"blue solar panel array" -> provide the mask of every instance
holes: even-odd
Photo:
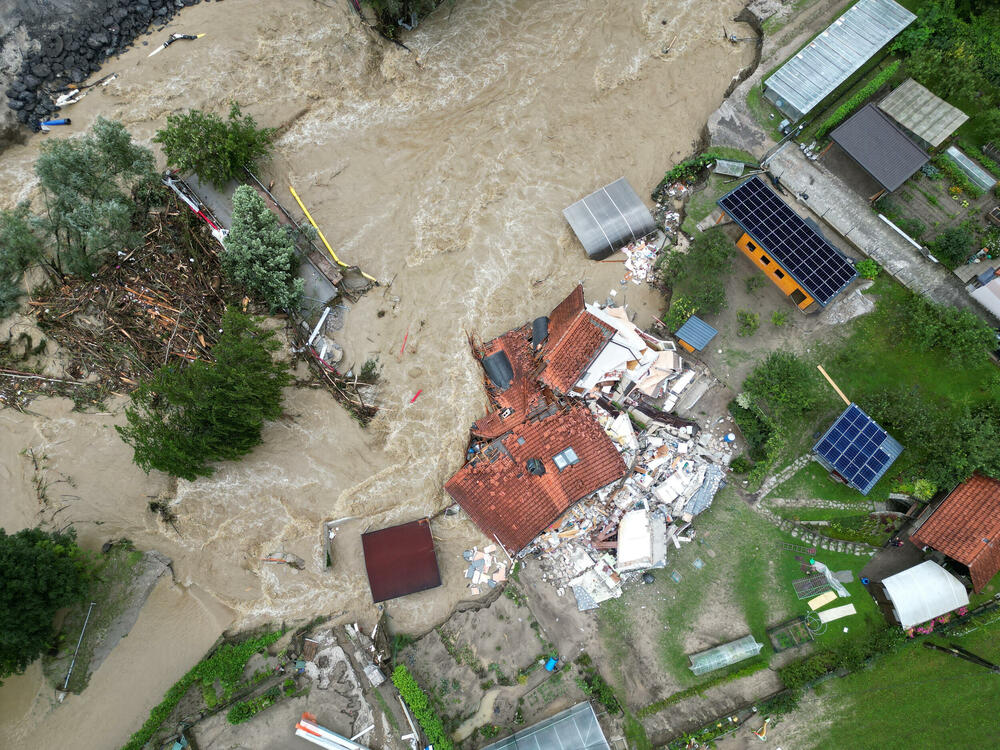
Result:
[[[723,211],[739,225],[795,279],[821,306],[825,306],[857,277],[857,273],[852,262],[788,206],[758,177],[752,177],[717,201]]]
[[[826,466],[839,474],[854,488],[867,495],[902,451],[902,446],[856,405],[852,403],[819,440],[814,450]]]

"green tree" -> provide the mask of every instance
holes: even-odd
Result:
[[[168,164],[184,172],[193,172],[201,179],[210,182],[220,188],[241,174],[244,167],[251,168],[269,157],[275,128],[258,128],[254,119],[250,115],[243,116],[238,104],[231,101],[228,122],[215,113],[192,110],[185,114],[168,115],[166,127],[156,133],[153,141],[162,145]]]
[[[784,351],[771,352],[753,371],[744,382],[744,390],[755,399],[764,401],[771,410],[776,413],[801,414],[815,406],[819,399],[820,389],[818,372],[795,354]]]
[[[233,199],[232,227],[225,241],[225,250],[221,257],[223,268],[231,279],[268,303],[272,310],[295,308],[300,300],[304,282],[296,277],[297,257],[294,243],[288,231],[280,225],[275,215],[252,187],[241,185],[235,192]]]
[[[42,258],[42,242],[33,229],[29,204],[25,202],[18,205],[14,210],[0,210],[0,317],[7,316],[17,309],[19,300],[23,293],[21,283],[24,271],[28,266]]]
[[[714,228],[697,236],[686,253],[672,252],[661,265],[663,280],[671,286],[675,301],[684,301],[686,314],[703,313],[714,314],[726,307],[725,281],[732,268],[732,245],[721,229]],[[685,316],[670,316],[673,321]]]
[[[71,530],[67,533],[45,532],[39,528],[25,529],[10,535],[0,528],[0,609],[0,679],[23,671],[50,646],[54,638],[53,619],[57,610],[81,600],[86,595],[89,571],[85,558],[75,543],[75,533]]]
[[[991,351],[996,348],[996,333],[987,323],[970,311],[932,302],[913,294],[899,308],[892,320],[892,325],[902,338],[910,341],[923,351],[938,349],[949,353],[958,364],[976,364],[986,361]]]
[[[139,208],[133,197],[134,191],[155,181],[154,160],[151,151],[132,142],[131,136],[121,123],[98,117],[90,132],[82,137],[50,140],[44,144],[35,164],[35,171],[40,181],[44,211],[37,224],[52,238],[55,254],[52,267],[58,274],[86,275],[95,272],[105,254],[117,251],[126,251],[141,241],[142,233],[136,226],[134,220]]]
[[[965,263],[973,252],[975,239],[974,234],[965,226],[955,226],[944,231],[927,244],[933,255],[949,268],[954,268]]]
[[[158,369],[131,394],[131,405],[125,409],[127,425],[115,427],[124,441],[133,447],[135,463],[146,472],[155,469],[189,480],[213,473],[211,462],[239,459],[260,443],[264,422],[276,419],[282,412],[282,390],[290,381],[286,363],[274,361],[272,354],[280,348],[273,331],[263,331],[252,318],[230,308],[223,316],[222,332],[212,351],[215,362],[195,361],[185,367],[170,364]]]

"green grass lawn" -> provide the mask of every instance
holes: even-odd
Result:
[[[819,750],[849,748],[856,750],[915,750],[919,748],[988,748],[1000,745],[1000,723],[996,719],[996,710],[1000,703],[1000,676],[990,674],[983,668],[945,654],[927,649],[918,644],[908,644],[902,651],[880,659],[869,669],[825,683],[803,699],[799,711],[814,711],[823,704],[834,721],[812,736],[813,747]],[[962,636],[929,637],[933,643],[954,643],[995,663],[1000,661],[1000,628],[995,624]]]
[[[772,490],[771,495],[775,497],[809,500],[817,499],[856,504],[860,509],[869,506],[872,500],[885,500],[888,495],[888,488],[877,485],[867,497],[856,490],[832,479],[826,469],[814,461],[811,461],[789,479]]]
[[[801,545],[801,541],[779,530],[747,505],[730,486],[721,490],[711,508],[696,518],[699,542],[683,545],[681,550],[669,549],[667,569],[657,571],[654,585],[631,587],[621,598],[602,603],[598,614],[599,634],[613,664],[607,665],[621,685],[621,671],[628,668],[629,644],[635,638],[650,637],[647,631],[639,631],[633,623],[633,611],[656,601],[660,622],[668,627],[659,635],[660,667],[668,672],[682,687],[694,686],[716,677],[716,672],[697,677],[690,672],[688,655],[684,647],[687,635],[695,628],[699,613],[718,604],[707,595],[717,580],[729,581],[722,595],[736,603],[750,633],[765,647],[761,654],[767,660],[774,654],[765,630],[792,617],[810,612],[806,602],[798,600],[791,582],[806,575],[794,553],[779,548],[782,541]],[[851,597],[838,603],[853,603],[859,613],[830,626],[817,640],[820,644],[831,645],[858,632],[867,617],[878,616],[876,605],[857,578],[869,558],[819,549],[814,556],[833,570],[852,569],[856,580],[846,585]],[[702,570],[694,569],[692,562],[698,557],[706,564]],[[675,570],[683,577],[679,585],[668,576]],[[843,633],[843,625],[849,626],[848,634]],[[718,587],[711,595],[720,596]],[[741,664],[729,668],[735,672]]]

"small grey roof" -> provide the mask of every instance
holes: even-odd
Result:
[[[617,251],[629,243],[642,238],[654,230],[656,225],[651,213],[625,178],[623,177],[571,205],[562,212],[591,259],[599,260]]]
[[[906,80],[879,102],[878,107],[898,123],[931,146],[935,148],[968,119],[966,114],[934,94],[912,78]]]
[[[687,343],[698,351],[702,351],[719,332],[711,326],[697,317],[692,315],[678,330],[675,334],[675,337],[682,340]]]
[[[736,177],[742,176],[745,167],[744,162],[719,159],[717,159],[714,170],[715,173]]]
[[[483,750],[571,750],[609,750],[608,743],[590,703],[585,701],[577,704],[527,728],[488,746]]]
[[[929,160],[929,155],[908,137],[888,116],[872,104],[868,104],[830,133],[831,139],[847,152],[854,160],[880,184],[890,192],[896,190]]]
[[[860,0],[764,81],[764,86],[804,115],[808,112],[855,72],[880,49],[914,20],[916,16],[892,0]]]

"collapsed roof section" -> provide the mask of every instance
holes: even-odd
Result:
[[[512,554],[520,550],[575,502],[623,477],[627,469],[614,444],[584,406],[575,404],[565,408],[551,407],[544,415],[516,426],[507,434],[489,444],[446,483],[445,489],[489,537],[496,537]],[[528,461],[541,463],[542,475],[528,469]]]

